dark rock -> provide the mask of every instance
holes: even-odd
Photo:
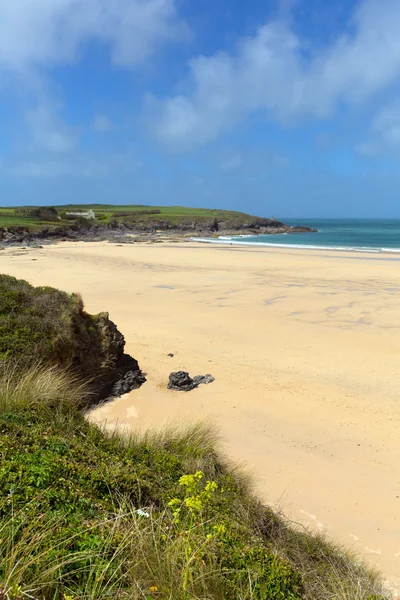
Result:
[[[179,391],[190,391],[197,387],[199,383],[194,383],[193,379],[189,375],[187,372],[180,371],[178,372],[174,372],[170,374],[169,378],[168,389]]]
[[[129,355],[124,353],[125,343],[125,338],[114,323],[109,318],[108,313],[101,313],[95,317],[98,334],[101,340],[103,352],[99,352],[100,368],[96,371],[100,374],[95,380],[95,385],[97,392],[97,397],[100,399],[113,397],[114,398],[140,387],[146,380],[145,376],[142,372],[136,359]]]
[[[158,232],[164,232],[164,235],[175,233],[188,236],[192,234],[215,235],[222,233],[226,235],[247,234],[271,234],[314,232],[317,230],[300,225],[293,227],[285,224],[273,218],[264,218],[244,216],[225,218],[221,217],[207,218],[197,218],[183,217],[177,223],[164,219],[149,219],[141,220],[133,215],[131,219],[127,218],[123,223],[114,219],[106,224],[85,224],[71,223],[50,228],[46,227],[34,233],[27,227],[18,226],[5,228],[0,226],[0,246],[36,246],[38,242],[53,243],[57,241],[79,240],[88,241],[110,240],[119,244],[124,243],[135,243],[135,239],[127,238],[126,234],[136,233],[145,236],[147,240]],[[160,243],[163,241],[153,239],[151,243]]]
[[[311,232],[313,233],[318,231],[318,230],[314,228],[310,228],[303,226],[295,226],[291,228],[291,233],[304,233]]]
[[[212,375],[208,374],[204,376],[196,376],[192,379],[187,372],[180,371],[178,372],[174,372],[170,374],[169,379],[168,389],[179,391],[190,391],[194,389],[201,384],[207,384],[211,383],[216,380]]]
[[[193,377],[193,382],[199,384],[197,385],[204,384],[209,384],[215,381],[215,379],[212,375],[208,374],[204,375],[206,376],[201,376],[201,375]]]
[[[138,389],[142,384],[146,382],[144,375],[140,370],[135,370],[126,372],[122,378],[114,384],[110,393],[110,398],[114,398],[119,397],[135,389]]]
[[[168,357],[172,357],[170,358],[174,357],[174,354],[173,353],[169,353],[168,356]]]

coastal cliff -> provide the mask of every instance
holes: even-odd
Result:
[[[41,363],[61,366],[72,371],[81,381],[90,382],[91,394],[91,403],[118,394],[120,389],[126,392],[139,387],[145,380],[136,360],[124,352],[125,338],[105,312],[95,315],[91,315],[84,311],[82,299],[76,294],[70,294],[48,287],[34,287],[25,281],[5,275],[0,275],[0,360],[12,361],[27,364]]]
[[[233,211],[183,208],[177,207],[148,208],[132,207],[103,207],[99,205],[99,209],[86,212],[69,212],[61,207],[55,208],[15,209],[14,213],[0,209],[0,246],[19,245],[34,245],[42,241],[104,239],[111,239],[117,236],[131,235],[152,236],[159,234],[181,236],[200,235],[213,236],[221,234],[244,234],[259,235],[312,232],[317,230],[302,226],[292,227],[274,218],[263,218]]]

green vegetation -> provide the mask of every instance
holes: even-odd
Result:
[[[164,221],[174,225],[187,221],[207,222],[216,219],[222,219],[229,222],[236,223],[246,222],[251,224],[257,218],[239,212],[211,209],[204,209],[174,206],[167,207],[161,206],[129,205],[75,205],[74,204],[55,207],[44,207],[0,208],[0,227],[22,226],[34,231],[39,230],[44,227],[51,228],[62,226],[68,224],[79,224],[79,217],[70,216],[66,213],[80,211],[84,212],[91,209],[95,212],[96,219],[90,222],[95,225],[104,225],[114,222],[121,222],[132,225],[154,221]]]
[[[14,209],[14,214],[23,217],[21,218],[36,219],[39,221],[43,221],[58,222],[58,213],[56,208],[52,207],[32,208],[22,207]]]
[[[378,575],[337,546],[288,523],[257,499],[246,476],[227,462],[217,449],[217,436],[208,425],[156,433],[126,435],[101,429],[87,420],[81,409],[90,402],[91,390],[83,375],[88,365],[96,373],[104,373],[123,349],[123,337],[106,317],[92,317],[85,312],[80,297],[49,288],[34,288],[27,283],[4,275],[0,277],[0,490],[0,600],[101,600],[106,599],[151,600],[385,600]]]
[[[34,287],[25,281],[5,275],[0,275],[0,359],[27,363],[40,361],[73,369],[84,381],[93,380],[93,389],[100,391],[113,381],[119,378],[114,376],[118,370],[124,347],[124,338],[105,313],[93,316],[85,312],[80,296],[63,292],[50,287]]]
[[[75,331],[79,319],[83,313],[83,303],[79,296],[65,293],[51,288],[43,287],[35,288],[28,283],[5,275],[0,275],[0,358],[27,358],[37,360],[40,356],[46,361],[69,363],[75,355],[73,347],[77,342]],[[89,324],[88,323],[87,332],[89,336]]]
[[[114,598],[143,599],[276,600],[335,599],[362,600],[383,599],[377,576],[325,540],[290,527],[255,498],[245,477],[228,465],[215,449],[215,436],[207,426],[198,426],[186,431],[126,437],[103,431],[87,421],[77,409],[85,390],[64,371],[33,367],[24,374],[4,366],[0,378],[0,481],[2,492],[0,503],[0,595],[15,600],[26,598],[69,600]]]

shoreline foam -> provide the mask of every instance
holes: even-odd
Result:
[[[369,247],[331,246],[304,244],[285,244],[269,242],[260,242],[242,241],[233,236],[221,236],[218,238],[191,238],[192,241],[200,243],[220,244],[244,246],[266,247],[270,248],[273,247],[282,249],[289,248],[300,250],[323,250],[341,252],[379,253],[383,253],[400,254],[400,248],[385,248]],[[237,237],[244,238],[256,238],[259,236],[245,235]]]

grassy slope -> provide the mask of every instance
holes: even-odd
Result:
[[[16,226],[29,227],[33,231],[40,229],[44,226],[43,222],[37,220],[24,217],[14,214],[12,210],[8,209],[0,209],[0,227],[12,227]]]
[[[0,360],[18,361],[25,364],[39,360],[46,363],[61,365],[65,368],[72,368],[85,381],[91,380],[93,392],[107,392],[114,382],[121,376],[120,367],[124,346],[124,338],[109,318],[107,312],[92,316],[84,311],[82,299],[77,294],[68,294],[50,287],[33,287],[29,283],[7,275],[0,275]],[[130,368],[135,371],[138,367],[132,358]]]
[[[58,206],[56,207],[59,214],[63,211],[84,211],[88,209],[93,209],[97,215],[105,215],[104,219],[96,221],[105,224],[114,218],[123,219],[127,216],[118,217],[118,213],[130,213],[141,220],[167,220],[173,223],[177,223],[182,219],[206,219],[219,218],[228,220],[233,219],[244,219],[248,220],[254,218],[243,213],[213,209],[195,208],[175,206],[168,206],[120,205],[90,205],[70,204],[72,205]],[[25,226],[35,230],[39,229],[44,226],[52,228],[61,224],[67,225],[68,221],[62,221],[57,223],[45,222],[16,214],[12,208],[0,208],[0,227],[21,226]],[[160,214],[148,215],[140,214],[139,212],[148,209],[156,209],[160,210]]]
[[[2,274],[0,286],[0,599],[75,600],[113,598],[179,600],[199,599],[206,600],[381,600],[379,578],[334,545],[290,526],[255,498],[245,477],[232,468],[216,449],[215,436],[207,427],[197,427],[185,432],[166,432],[161,435],[133,436],[129,439],[106,433],[87,422],[78,408],[89,401],[87,389],[65,369],[72,364],[76,370],[76,358],[83,354],[83,363],[94,377],[114,354],[108,345],[117,332],[108,322],[85,314],[80,297],[49,288],[34,288],[27,283]],[[31,359],[42,359],[41,367]]]
[[[2,491],[0,508],[0,597],[21,600],[26,597],[47,600],[122,598],[137,600],[187,600],[195,598],[206,600],[379,600],[383,598],[377,577],[330,543],[290,527],[254,497],[245,478],[229,466],[216,450],[215,437],[208,428],[199,426],[180,433],[171,431],[160,435],[121,437],[116,433],[108,434],[88,423],[75,407],[84,391],[63,372],[36,368],[25,374],[7,369],[0,374],[0,483]]]

